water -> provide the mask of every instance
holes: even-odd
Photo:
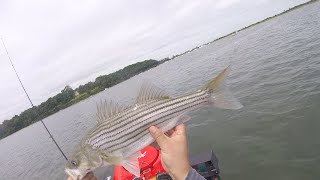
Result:
[[[201,152],[213,148],[220,160],[222,175],[223,179],[280,179],[284,180],[305,179],[318,179],[320,175],[320,141],[316,138],[320,136],[320,36],[320,3],[317,2],[286,14],[254,27],[238,33],[234,36],[221,40],[168,62],[105,91],[45,119],[46,124],[68,157],[73,147],[87,130],[95,124],[95,103],[104,98],[111,99],[127,104],[132,103],[142,79],[149,79],[159,86],[164,87],[172,96],[194,91],[214,76],[228,64],[232,64],[232,72],[228,82],[231,89],[244,105],[243,109],[235,111],[214,109],[203,109],[190,114],[193,120],[188,128],[189,144],[191,153]],[[40,123],[36,123],[0,141],[0,179],[64,179],[64,159],[57,149]]]

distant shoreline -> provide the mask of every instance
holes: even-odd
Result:
[[[180,54],[178,54],[171,57],[173,58],[169,58],[170,60],[188,53],[200,48],[201,48],[212,43],[225,38],[228,37],[232,36],[238,33],[239,32],[247,29],[262,23],[270,20],[284,14],[289,12],[300,8],[306,5],[319,1],[320,0],[310,0],[310,1],[300,4],[282,12],[273,16],[269,17],[255,23],[240,29],[227,34],[223,36],[217,38],[209,42],[196,47],[190,50],[188,50]]]
[[[107,75],[103,75],[96,78],[94,82],[89,82],[74,89],[67,85],[61,92],[54,96],[37,106],[28,109],[24,111],[18,115],[16,115],[9,120],[4,120],[0,126],[0,140],[16,132],[57,112],[88,98],[93,95],[98,93],[117,84],[129,79],[134,76],[141,73],[153,68],[167,61],[169,61],[210,44],[224,38],[232,36],[239,32],[247,29],[254,26],[272,19],[276,17],[297,9],[306,5],[319,1],[320,0],[312,0],[305,3],[298,5],[271,17],[269,17],[263,20],[245,27],[241,29],[227,34],[202,45],[196,47],[190,50],[184,52],[180,54],[174,55],[170,58],[168,57],[161,60],[147,60],[126,66],[126,67],[115,72]]]

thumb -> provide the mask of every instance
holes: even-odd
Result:
[[[158,144],[161,147],[159,148],[163,148],[163,147],[165,144],[167,140],[167,136],[158,128],[154,126],[151,126],[149,129],[150,132],[152,136]]]

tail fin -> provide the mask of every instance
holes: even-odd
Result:
[[[243,107],[241,103],[235,98],[229,90],[225,82],[225,79],[227,75],[228,75],[230,70],[230,66],[228,66],[212,80],[203,88],[209,90],[210,96],[209,98],[214,107],[218,107],[224,109],[239,109]]]

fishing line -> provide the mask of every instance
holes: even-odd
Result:
[[[28,99],[31,104],[31,105],[33,109],[34,105],[25,88],[16,70],[12,60],[9,54],[3,39],[1,36],[1,40],[6,52],[8,58],[15,73]],[[40,120],[43,125],[53,141],[65,159],[68,161],[68,158],[67,157],[57,143],[50,132],[45,124],[42,119]],[[36,113],[37,115],[37,112]]]

